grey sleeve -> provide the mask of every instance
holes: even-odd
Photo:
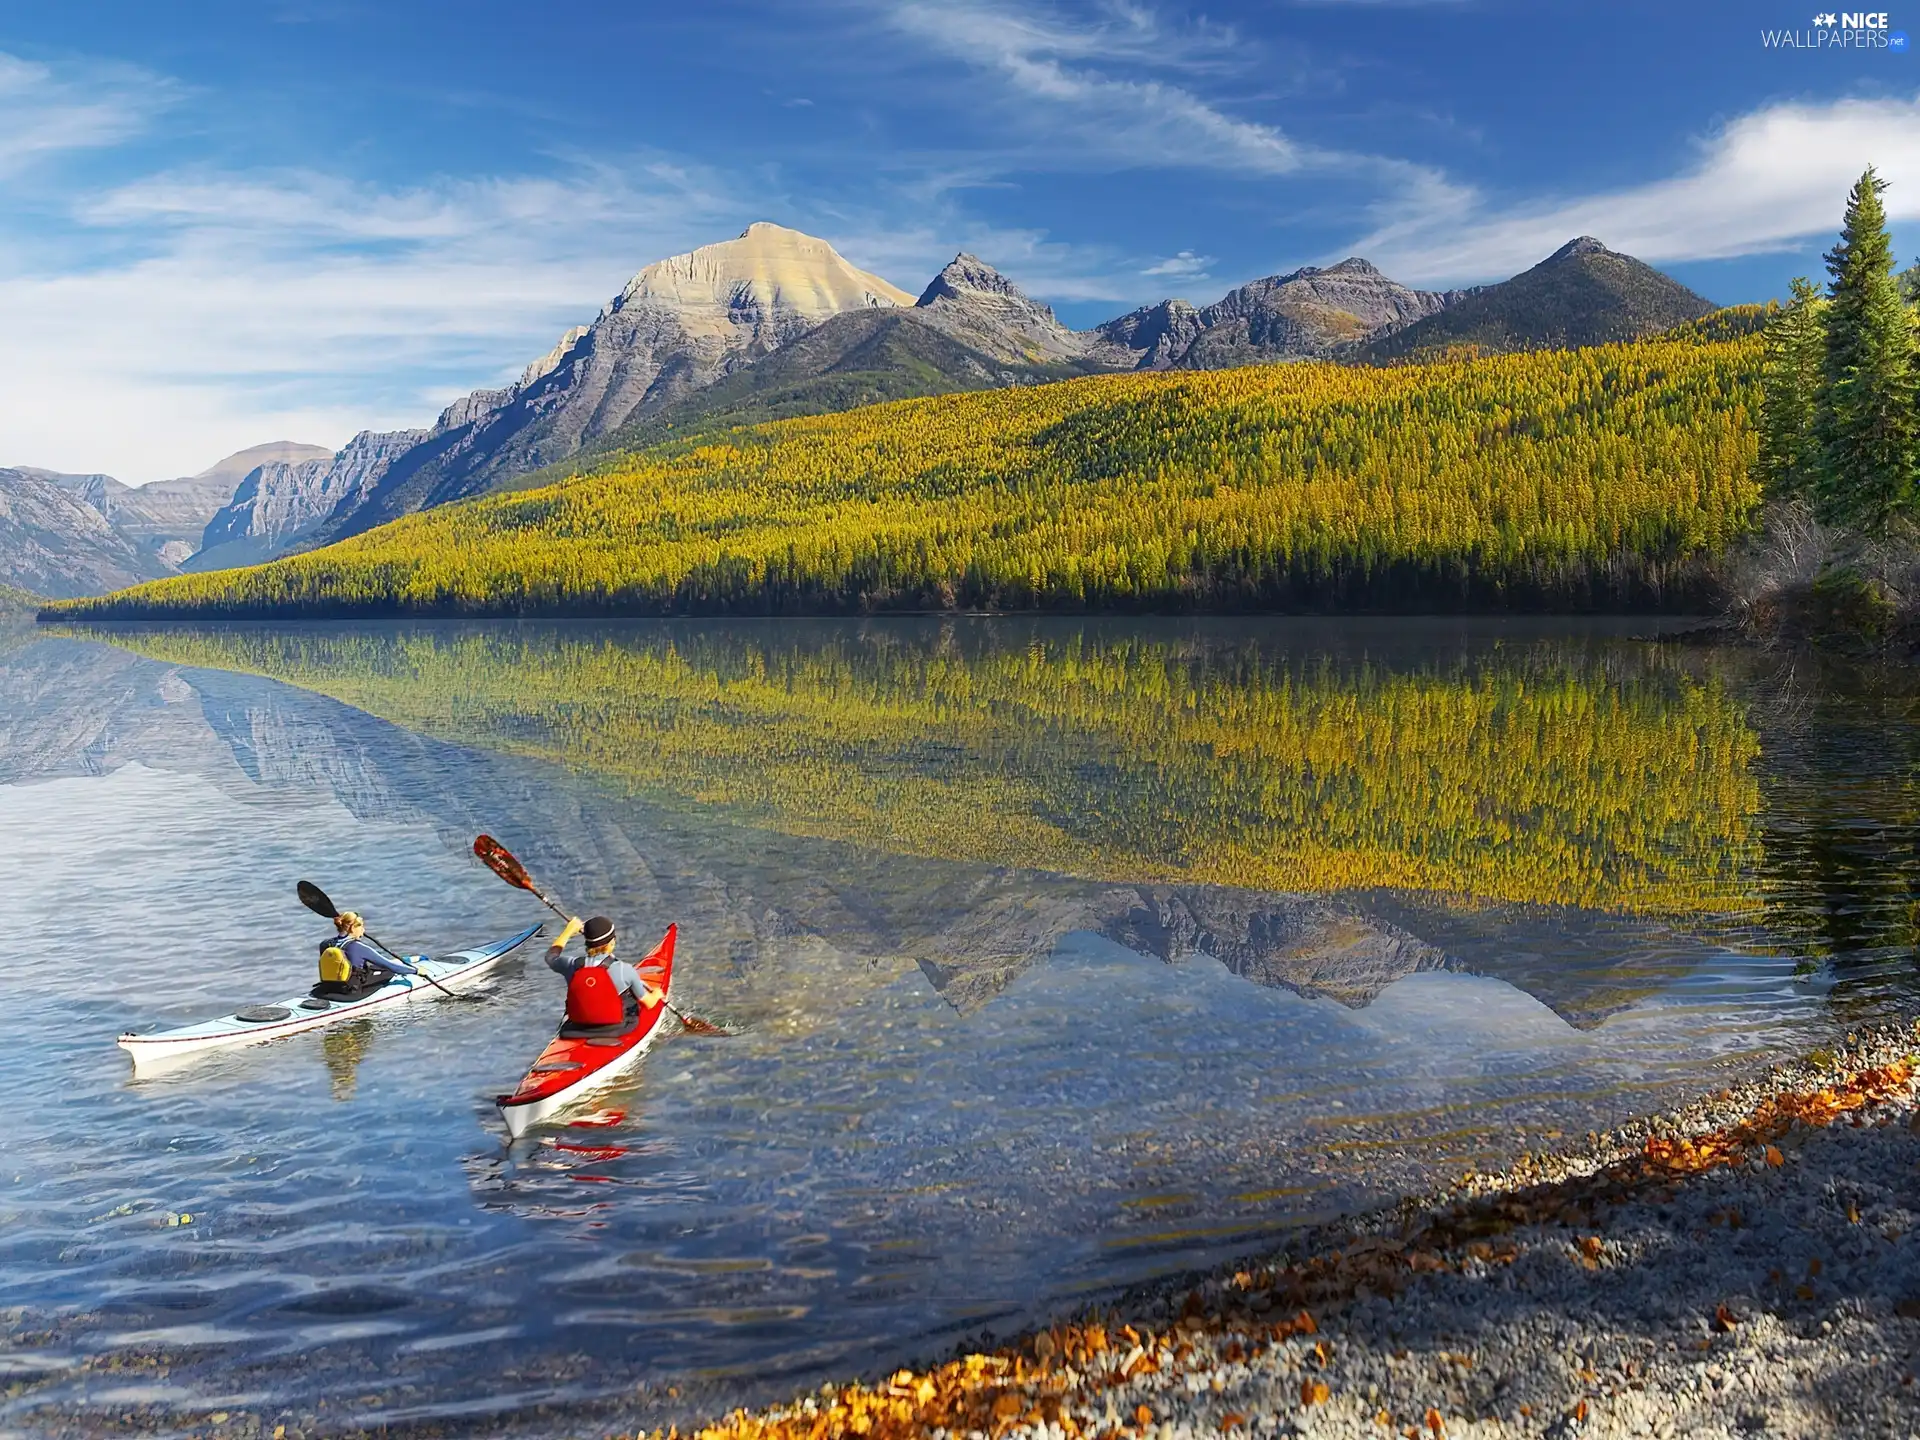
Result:
[[[549,946],[546,956],[546,965],[556,973],[570,978],[580,962],[566,955],[564,949]]]

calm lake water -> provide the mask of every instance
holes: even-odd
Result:
[[[581,1432],[664,1419],[930,1355],[1152,1277],[1283,1240],[1299,1224],[1614,1123],[1914,1002],[1920,689],[1904,675],[1631,639],[1648,623],[894,621],[0,632],[0,831],[10,837],[0,1043],[0,1431],[38,1433],[272,1432]],[[484,995],[215,1057],[137,1084],[113,1038],[280,997],[307,983],[321,923],[293,898],[308,877],[407,947],[441,951],[510,932],[544,913],[468,857],[478,831],[495,833],[576,909],[614,914],[632,948],[681,923],[676,999],[744,1033],[664,1038],[598,1120],[507,1145],[493,1106],[552,1032],[562,986],[530,953]]]

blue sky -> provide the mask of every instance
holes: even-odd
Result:
[[[226,452],[275,437],[338,445],[360,428],[423,424],[453,395],[508,379],[570,325],[587,321],[642,264],[770,219],[825,236],[853,261],[914,292],[959,248],[974,250],[1080,326],[1172,293],[1204,304],[1245,279],[1360,253],[1407,282],[1438,286],[1504,278],[1581,232],[1661,265],[1718,302],[1764,299],[1820,265],[1849,179],[1871,161],[1888,176],[1904,254],[1920,241],[1920,54],[1766,50],[1762,28],[1810,29],[1811,7],[1765,0],[1664,4],[1486,0],[1244,0],[1199,9],[1129,0],[812,0],[524,4],[317,0],[36,5],[0,0],[0,462],[152,479],[199,469]]]

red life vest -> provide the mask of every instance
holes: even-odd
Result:
[[[587,1026],[616,1025],[625,1019],[624,999],[603,965],[587,964],[574,971],[568,982],[565,1010],[568,1020],[575,1024]]]

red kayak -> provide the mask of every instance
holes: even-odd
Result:
[[[513,1093],[497,1097],[497,1104],[511,1136],[515,1137],[565,1111],[632,1070],[653,1039],[667,1011],[663,1001],[643,1008],[632,1021],[610,1026],[585,1027],[566,1022],[539,1055]],[[678,924],[670,925],[659,945],[636,965],[642,978],[669,996]]]

